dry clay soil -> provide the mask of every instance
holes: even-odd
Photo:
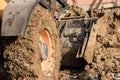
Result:
[[[85,73],[83,71],[83,73],[77,70],[68,70],[68,69],[61,71],[61,79],[59,80],[120,80],[120,16],[119,14],[120,10],[118,9],[117,8],[116,13],[112,14],[108,13],[105,13],[103,17],[100,18],[97,22],[97,23],[99,27],[97,34],[96,43],[94,52],[94,56],[93,60],[91,64],[86,65],[84,69]]]
[[[94,56],[92,64],[86,66],[85,69],[90,75],[91,73],[91,76],[95,77],[95,76],[99,78],[97,79],[104,80],[120,80],[120,24],[119,17],[117,13],[119,10],[115,13],[117,14],[112,15],[110,14],[106,14],[98,21],[100,25],[100,27],[98,31],[97,38],[96,46],[95,46],[96,48],[94,52]]]
[[[94,56],[93,61],[91,64],[86,65],[85,70],[87,73],[88,74],[93,78],[91,79],[100,80],[120,80],[120,17],[117,13],[113,15],[107,14],[106,13],[103,17],[99,19],[98,23],[100,26],[99,30],[97,31],[99,31],[97,35],[98,35],[96,41],[96,46],[95,46],[96,48],[94,52]],[[60,75],[63,75],[60,80],[71,80],[69,77],[65,78],[63,76],[69,75],[69,73],[67,73],[64,71],[62,71]],[[4,73],[4,70],[2,69],[0,69],[0,74],[4,76],[1,72],[3,71]],[[72,80],[73,80],[77,80],[73,78]],[[78,80],[82,80],[80,79],[78,78]],[[79,74],[79,72],[76,73]],[[64,75],[62,74],[66,74]]]

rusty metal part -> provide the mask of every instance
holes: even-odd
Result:
[[[25,33],[26,29],[26,25],[27,25],[32,11],[34,7],[39,1],[40,0],[13,0],[9,2],[4,11],[2,23],[1,36],[14,36],[23,35]]]

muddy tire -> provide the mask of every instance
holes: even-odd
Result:
[[[3,56],[4,54],[5,61],[4,65],[10,75],[12,80],[17,80],[22,77],[27,78],[24,80],[58,80],[59,76],[59,69],[61,56],[60,52],[59,39],[58,33],[54,19],[53,19],[48,11],[44,9],[39,5],[37,5],[33,10],[31,15],[30,20],[27,26],[27,30],[25,34],[25,35],[17,37],[11,38],[5,38],[3,42],[4,46],[4,51]]]

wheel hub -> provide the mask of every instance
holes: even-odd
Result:
[[[47,44],[43,41],[39,41],[39,46],[42,46],[40,48],[41,52],[41,56],[43,60],[46,60],[48,56],[48,48]]]
[[[49,76],[47,77],[53,76],[55,68],[55,60],[54,55],[55,51],[55,47],[54,44],[55,46],[53,39],[52,40],[52,35],[50,33],[47,29],[45,29],[40,32],[39,43],[40,53],[42,57],[41,66],[41,68],[45,76]]]

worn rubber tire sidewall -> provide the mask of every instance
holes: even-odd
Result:
[[[61,56],[60,49],[60,42],[58,34],[58,32],[55,21],[51,16],[48,10],[46,10],[39,5],[37,5],[32,12],[30,19],[30,20],[27,26],[27,30],[25,34],[26,35],[20,36],[13,42],[9,44],[7,42],[3,43],[4,49],[4,53],[3,53],[5,60],[5,65],[4,65],[8,72],[9,73],[10,73],[12,80],[14,80],[20,75],[24,76],[28,80],[58,80],[59,76],[59,69]],[[41,60],[40,56],[40,51],[38,47],[39,38],[39,34],[44,28],[49,29],[49,30],[52,35],[53,40],[54,38],[55,44],[55,62],[55,72],[54,76],[49,78],[50,77],[45,77],[42,72],[40,66]]]

